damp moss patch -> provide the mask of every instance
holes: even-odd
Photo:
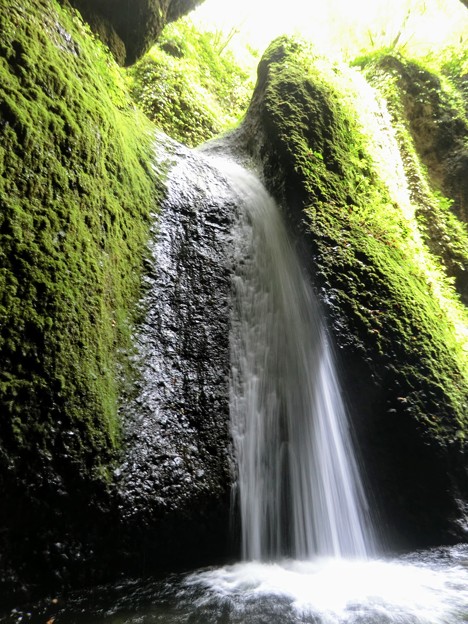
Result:
[[[108,467],[120,444],[120,424],[117,415],[120,354],[128,349],[133,307],[139,291],[141,262],[148,233],[149,214],[156,208],[159,184],[151,167],[151,127],[135,109],[126,92],[120,70],[77,15],[52,0],[29,0],[0,6],[0,280],[0,470],[34,482],[59,473],[78,474],[107,479]]]

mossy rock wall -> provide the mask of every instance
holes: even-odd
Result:
[[[429,173],[431,181],[446,195],[454,200],[452,209],[459,219],[468,224],[468,123],[461,97],[457,101],[456,94],[449,92],[447,83],[440,77],[429,71],[417,63],[393,56],[385,56],[369,69],[369,75],[383,73],[394,80],[400,105],[400,122],[406,123],[415,145],[416,150]],[[393,107],[397,107],[396,100]]]
[[[137,104],[154,123],[173,138],[190,147],[198,146],[224,131],[236,125],[240,116],[246,112],[253,91],[254,83],[250,74],[239,62],[230,50],[225,50],[219,40],[219,32],[200,32],[187,17],[168,26],[164,31],[158,41],[144,57],[127,72],[131,82],[131,94]]]
[[[465,304],[468,305],[468,123],[462,93],[446,79],[429,71],[418,63],[396,55],[378,55],[359,61],[370,83],[374,85],[386,102],[393,121],[401,151],[404,155],[405,172],[417,212],[418,223],[432,252],[441,259],[449,275],[455,279],[456,286]]]
[[[60,7],[54,0],[24,0],[20,3],[3,3],[0,8],[0,318],[0,527],[0,579],[14,587],[29,574],[44,582],[61,579],[63,567],[81,566],[93,553],[84,552],[76,535],[96,532],[100,506],[104,507],[113,462],[120,447],[121,425],[117,414],[120,376],[126,363],[122,354],[129,348],[132,311],[139,292],[142,258],[147,240],[150,212],[156,210],[160,185],[150,165],[152,158],[152,129],[130,101],[116,66],[75,13]],[[67,534],[73,542],[66,553]]]
[[[296,233],[333,334],[352,417],[369,482],[380,513],[379,525],[393,545],[424,545],[459,539],[464,535],[459,523],[463,513],[458,504],[468,493],[464,463],[468,398],[466,348],[428,276],[427,266],[438,266],[423,240],[415,218],[405,217],[381,178],[358,120],[359,89],[352,95],[341,68],[324,62],[303,44],[283,37],[270,45],[259,66],[258,81],[250,109],[241,128],[227,140],[233,152],[248,153],[261,168],[267,187],[281,202]],[[453,303],[462,318],[464,313],[460,303]],[[443,268],[439,279],[444,283]]]

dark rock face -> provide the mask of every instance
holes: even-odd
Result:
[[[229,338],[232,261],[231,254],[231,232],[236,213],[236,198],[226,181],[206,158],[179,146],[168,175],[167,195],[153,224],[153,235],[145,268],[144,295],[140,304],[143,320],[135,332],[136,352],[134,358],[136,381],[120,410],[126,424],[125,461],[116,471],[123,525],[129,532],[148,533],[145,538],[148,554],[171,561],[212,560],[226,552],[231,474],[229,419]]]
[[[204,0],[133,0],[129,2],[125,0],[71,0],[71,4],[79,10],[92,29],[110,49],[120,65],[131,65],[142,56],[153,44],[167,22],[174,21],[200,4]]]

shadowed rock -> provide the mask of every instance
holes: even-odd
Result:
[[[79,10],[92,29],[110,49],[120,65],[131,65],[145,53],[156,40],[166,23],[173,21],[186,14],[204,0],[133,0],[129,2],[125,0],[71,0],[71,4]]]

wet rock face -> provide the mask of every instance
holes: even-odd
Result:
[[[119,413],[124,427],[120,462],[112,465],[112,483],[94,484],[78,478],[70,466],[58,457],[72,485],[64,485],[54,472],[43,472],[41,485],[26,483],[10,489],[0,476],[0,488],[9,504],[0,510],[0,520],[9,528],[1,542],[0,571],[0,605],[11,600],[26,601],[31,592],[108,580],[120,573],[135,575],[225,561],[235,547],[229,537],[231,484],[233,479],[229,408],[231,278],[233,261],[232,234],[239,200],[228,183],[209,158],[174,143],[164,136],[155,148],[158,167],[166,168],[165,157],[169,151],[171,161],[166,184],[166,196],[153,220],[143,273],[143,285],[133,337],[134,349],[129,367],[122,371],[122,394]]]
[[[131,65],[147,51],[156,40],[166,23],[174,21],[200,4],[204,0],[133,0],[129,2],[125,0],[71,0],[71,4],[79,10],[92,29],[110,49],[120,65]]]
[[[231,480],[229,420],[229,350],[232,224],[236,213],[235,199],[226,181],[201,155],[179,146],[175,164],[169,172],[167,196],[155,221],[145,270],[144,295],[141,301],[142,320],[135,333],[136,352],[134,358],[135,386],[124,401],[121,411],[126,427],[126,460],[116,471],[123,521],[129,532],[149,530],[147,540],[159,554],[169,541],[172,549],[171,557],[185,556],[191,550],[203,557],[203,551],[214,548],[220,556],[227,542],[229,495]],[[163,540],[156,534],[165,526]],[[223,544],[217,541],[216,535],[223,535]],[[208,542],[204,548],[199,547],[203,539]]]

